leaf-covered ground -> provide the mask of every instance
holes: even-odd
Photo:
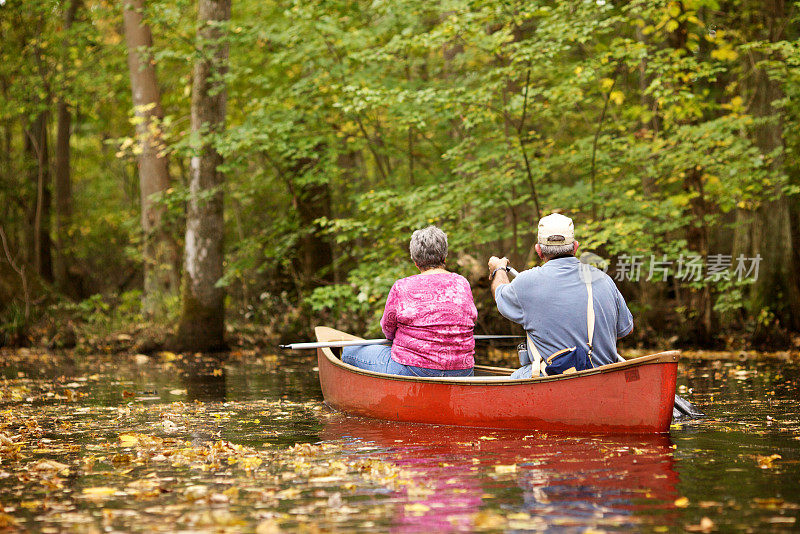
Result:
[[[102,358],[71,362],[51,353],[5,353],[0,386],[0,529],[50,532],[177,531],[245,532],[390,530],[399,532],[532,530],[570,532],[632,530],[653,531],[789,531],[797,528],[800,509],[800,368],[790,361],[697,360],[682,367],[680,393],[706,408],[710,418],[674,425],[669,437],[579,436],[411,425],[364,420],[331,412],[321,401],[311,358],[287,359],[246,354],[223,365],[167,353],[128,365]]]

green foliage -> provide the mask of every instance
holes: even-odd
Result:
[[[24,305],[16,302],[12,302],[3,309],[0,315],[0,346],[18,344],[24,343],[24,339],[32,323],[31,319],[25,316],[25,312]]]
[[[414,273],[406,248],[412,230],[433,223],[449,232],[451,268],[462,258],[506,254],[519,266],[534,266],[533,229],[539,215],[557,209],[574,217],[581,246],[610,260],[623,253],[675,257],[691,253],[733,253],[736,220],[768,220],[770,205],[788,195],[796,204],[800,183],[797,153],[800,142],[800,54],[796,26],[783,19],[784,35],[769,35],[767,23],[751,24],[771,14],[748,2],[646,0],[559,2],[551,0],[354,1],[286,0],[271,3],[237,2],[226,34],[230,47],[227,131],[204,135],[224,156],[227,258],[223,279],[233,307],[248,318],[279,326],[269,316],[302,317],[374,333],[392,280]],[[73,133],[74,251],[95,292],[119,292],[129,285],[111,282],[140,269],[141,249],[132,118],[119,4],[90,1],[68,33],[59,26],[60,2],[40,0],[0,7],[4,45],[0,67],[0,116],[12,141],[1,162],[0,199],[21,192],[24,206],[9,208],[8,219],[22,230],[37,196],[32,182],[16,178],[28,163],[23,155],[25,122],[63,98],[79,113]],[[176,184],[157,200],[166,206],[171,230],[180,241],[188,171],[199,140],[188,134],[192,63],[197,57],[193,1],[149,1],[144,14],[156,41],[149,52],[157,66],[166,117],[159,127]],[[736,328],[742,315],[752,315],[753,292],[769,293],[757,285],[733,286],[717,281],[661,283],[653,298],[669,299],[699,317],[686,303],[707,289],[721,325]],[[308,251],[324,242],[332,245],[332,261],[317,270]],[[777,90],[776,99],[762,106],[757,98],[768,86]],[[654,302],[635,302],[644,313],[658,313]],[[490,310],[490,295],[475,293]],[[112,312],[81,310],[90,316]]]

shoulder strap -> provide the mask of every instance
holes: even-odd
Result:
[[[591,278],[590,266],[582,264],[581,266],[582,274],[587,290],[587,329],[589,352],[589,358],[594,368],[594,363],[592,358],[593,346],[593,337],[595,322],[595,314],[593,304],[592,277]]]
[[[539,352],[534,343],[530,335],[526,330],[526,338],[529,355],[531,355],[532,371],[532,377],[541,376],[546,376],[545,368],[547,364]]]

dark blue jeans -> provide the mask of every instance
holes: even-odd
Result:
[[[474,376],[473,368],[458,370],[451,370],[431,369],[401,364],[391,358],[391,346],[383,345],[367,345],[365,346],[358,346],[344,347],[342,353],[342,361],[346,363],[362,369],[383,373],[405,376],[430,377],[457,377]]]

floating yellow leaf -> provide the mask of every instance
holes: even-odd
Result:
[[[175,353],[168,351],[163,351],[158,353],[158,356],[162,358],[164,361],[168,362],[173,361],[177,359],[177,355]]]
[[[267,519],[258,524],[256,528],[256,534],[278,534],[283,532],[278,523],[273,519]]]
[[[769,456],[765,456],[757,455],[756,458],[758,465],[761,469],[770,469],[774,467],[773,464],[774,461],[782,458],[781,455],[773,454]]]
[[[299,496],[301,492],[295,488],[288,488],[288,489],[280,491],[275,496],[280,499],[293,499]]]
[[[674,501],[674,505],[679,508],[686,508],[689,504],[690,500],[686,497],[680,497]]]
[[[780,508],[784,504],[784,500],[780,498],[754,498],[753,500],[760,508],[775,509]]]
[[[715,529],[715,524],[711,519],[707,517],[703,517],[698,525],[688,525],[684,528],[690,532],[701,532],[706,533],[710,532]]]
[[[32,471],[38,471],[42,472],[47,471],[52,471],[61,472],[66,470],[68,471],[69,466],[65,464],[52,460],[41,460],[31,465],[29,468]]]
[[[130,447],[138,445],[139,441],[139,436],[134,434],[121,434],[119,437],[122,447]]]
[[[420,503],[414,503],[412,504],[407,504],[404,508],[407,513],[420,514],[429,511],[430,507],[424,504]]]
[[[475,528],[483,530],[486,529],[500,529],[507,525],[504,517],[494,512],[488,511],[482,511],[475,514],[473,519]]]
[[[99,487],[95,487],[85,488],[82,494],[90,498],[96,498],[100,499],[109,497],[113,495],[117,492],[117,489],[112,487]]]
[[[496,465],[495,468],[495,472],[499,474],[508,473],[515,473],[517,469],[517,468],[516,464],[512,464],[508,465]]]

